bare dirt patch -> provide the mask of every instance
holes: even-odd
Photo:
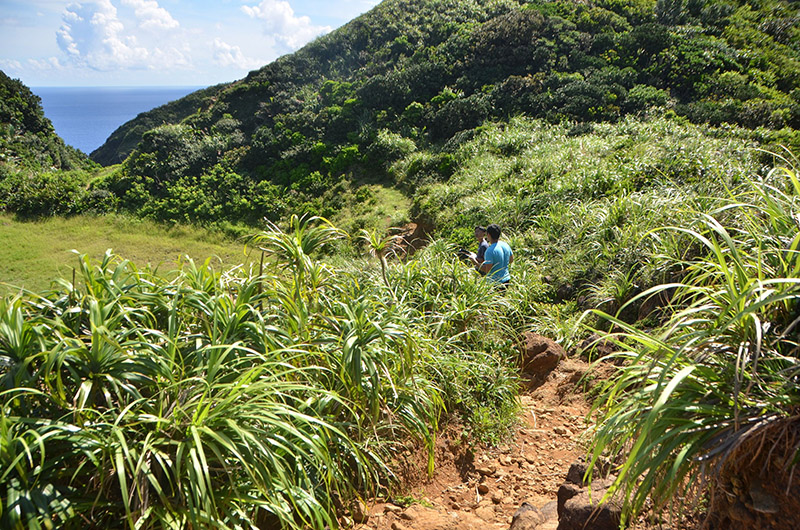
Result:
[[[354,519],[359,529],[390,530],[555,530],[559,527],[557,495],[572,465],[585,456],[591,426],[587,419],[591,410],[588,393],[592,381],[606,380],[614,370],[613,366],[598,367],[586,378],[582,378],[589,370],[589,364],[579,359],[567,358],[545,376],[526,380],[526,389],[521,396],[521,422],[509,442],[499,447],[483,447],[470,442],[457,427],[439,437],[436,448],[436,468],[433,477],[427,477],[425,451],[411,447],[399,457],[402,488],[386,498],[371,500]],[[779,530],[800,528],[800,491],[793,464],[800,442],[800,418],[799,414],[780,422],[742,444],[724,467],[704,498],[710,509],[708,517],[692,503],[666,513],[648,513],[628,526],[633,530],[708,530],[764,528]],[[513,516],[521,508],[536,511],[535,522],[521,525],[513,523]]]
[[[584,454],[583,436],[588,427],[586,419],[590,409],[581,379],[590,366],[581,360],[566,359],[542,381],[528,381],[528,389],[521,397],[522,412],[521,424],[509,442],[497,448],[476,447],[452,432],[441,437],[436,448],[436,469],[433,477],[428,479],[422,459],[411,450],[406,454],[409,464],[403,472],[404,490],[388,499],[379,499],[368,505],[368,520],[357,528],[381,530],[431,530],[508,529],[515,512],[526,502],[540,509],[547,519],[538,529],[547,530],[557,528],[556,494],[571,465]],[[416,502],[404,507],[412,500]]]

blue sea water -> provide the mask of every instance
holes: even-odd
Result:
[[[63,138],[66,143],[88,154],[102,145],[115,129],[141,113],[182,97],[203,87],[31,87],[32,92],[41,98],[45,115],[53,123],[56,133]]]

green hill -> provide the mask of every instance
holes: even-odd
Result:
[[[104,144],[91,153],[91,158],[104,166],[121,163],[135,149],[145,132],[161,125],[179,122],[188,116],[211,105],[214,97],[225,85],[219,85],[196,91],[176,101],[171,102],[146,112],[141,113],[136,117],[114,131]]]
[[[95,159],[106,163],[123,158],[141,134],[141,140],[117,174],[96,186],[109,190],[126,210],[157,219],[254,224],[266,217],[274,221],[298,210],[332,216],[364,201],[358,190],[367,183],[397,186],[412,197],[421,181],[445,182],[458,170],[454,154],[486,120],[501,122],[518,115],[571,125],[573,135],[590,130],[592,123],[616,123],[629,114],[644,117],[668,113],[696,124],[737,125],[753,131],[763,144],[800,145],[795,131],[800,125],[800,35],[797,2],[665,1],[532,2],[516,1],[389,0],[337,30],[231,84],[214,87],[175,103],[152,112],[167,124],[142,132],[158,120],[137,119],[118,130],[108,144],[95,152]],[[400,173],[396,163],[414,153],[421,154]]]
[[[44,115],[40,98],[31,92],[29,88],[17,80],[10,78],[0,70],[0,179],[9,174],[20,171],[32,172],[45,171],[56,169],[69,170],[85,168],[93,166],[84,153],[64,144],[62,139],[55,134],[52,122]]]
[[[0,70],[0,209],[23,216],[35,216],[74,213],[93,210],[106,210],[114,204],[114,200],[106,190],[88,191],[87,183],[100,168],[83,153],[68,145],[55,133],[52,123],[44,114],[40,98],[19,80],[11,79]]]

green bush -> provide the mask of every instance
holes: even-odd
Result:
[[[627,105],[630,110],[635,111],[645,110],[654,107],[662,107],[666,105],[669,100],[669,94],[665,91],[649,85],[635,85],[627,94]]]
[[[714,488],[721,471],[730,466],[741,470],[741,462],[732,462],[735,448],[747,437],[757,438],[793,415],[800,400],[797,378],[797,335],[793,332],[800,302],[797,220],[800,182],[793,170],[777,169],[765,180],[749,181],[713,210],[695,212],[696,222],[688,226],[672,226],[663,230],[688,236],[703,252],[696,258],[673,263],[683,270],[681,282],[656,287],[638,296],[647,298],[672,289],[669,320],[651,332],[639,330],[607,314],[601,314],[621,330],[606,337],[618,344],[621,351],[611,356],[619,361],[618,375],[606,384],[596,406],[601,422],[593,442],[592,458],[610,457],[618,473],[608,494],[620,493],[625,503],[625,517],[634,517],[650,502],[657,510],[673,501],[688,502],[692,496],[705,491],[706,480]]]
[[[367,157],[371,164],[388,168],[392,163],[399,159],[406,157],[417,149],[415,142],[411,139],[385,129],[378,130],[375,140],[368,146]]]
[[[334,175],[342,174],[356,164],[360,163],[362,159],[358,145],[348,145],[343,147],[342,147],[335,157],[326,157],[323,162],[324,168]]]
[[[88,205],[96,203],[86,191],[86,185],[87,175],[83,172],[56,172],[36,174],[16,173],[7,176],[0,181],[0,203],[6,211],[11,212],[23,217],[31,217],[74,214],[84,210]]]

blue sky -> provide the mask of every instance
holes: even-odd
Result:
[[[235,80],[345,23],[378,4],[379,0],[95,0],[80,1],[34,0],[0,0],[0,70],[30,86],[206,86]]]

